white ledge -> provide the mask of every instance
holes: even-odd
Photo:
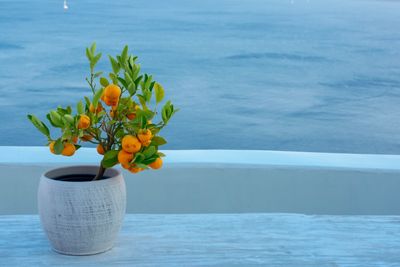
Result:
[[[145,171],[139,174],[133,174],[123,170],[128,192],[127,211],[131,213],[163,213],[286,212],[313,214],[341,214],[400,215],[400,195],[397,190],[400,186],[400,155],[378,155],[267,151],[233,150],[168,150],[163,169],[156,171]],[[101,158],[93,148],[82,148],[72,157],[56,156],[50,153],[47,147],[0,147],[0,214],[13,214],[36,213],[37,188],[41,174],[50,169],[66,165],[99,164]]]
[[[225,164],[241,166],[247,166],[251,165],[309,167],[326,168],[376,169],[379,170],[400,170],[400,155],[359,154],[326,153],[304,152],[280,151],[244,150],[166,150],[162,152],[168,155],[165,159],[166,167],[169,164],[187,164],[191,165],[200,164]],[[94,148],[82,148],[72,157],[56,156],[50,153],[47,147],[5,146],[0,146],[0,164],[50,164],[97,164],[102,159],[96,152]]]

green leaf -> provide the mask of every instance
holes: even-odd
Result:
[[[154,116],[154,112],[150,110],[137,110],[136,112],[137,116],[144,116],[146,120],[151,120]]]
[[[122,69],[124,66],[124,62],[122,60],[121,56],[117,55],[116,57],[117,59],[117,61]]]
[[[122,129],[120,129],[115,133],[115,137],[120,138],[122,138],[125,134],[123,127]]]
[[[105,153],[105,154],[102,161],[102,166],[105,168],[110,168],[117,164],[118,162],[118,155],[119,151],[117,150],[110,150]]]
[[[97,91],[96,92],[93,98],[93,103],[92,103],[96,111],[98,105],[99,99],[100,99],[102,94],[103,94],[104,88],[101,89]]]
[[[91,103],[89,98],[86,96],[84,97],[86,105],[89,106],[90,106]]]
[[[132,75],[133,79],[135,79],[138,77],[141,67],[140,64],[134,64],[134,67]],[[137,87],[138,83],[140,80],[137,82],[136,83],[136,79],[135,82],[135,83]],[[143,77],[141,76],[139,76],[139,77]]]
[[[89,48],[86,48],[86,57],[87,57],[89,61],[91,61],[93,56],[90,51]]]
[[[137,118],[139,121],[140,128],[143,129],[146,127],[147,123],[147,118],[142,114],[138,114],[137,112]]]
[[[158,146],[160,146],[166,144],[167,142],[163,137],[159,136],[154,136],[152,140],[152,144],[153,143]]]
[[[150,91],[152,91],[156,82],[154,81],[152,81],[149,87]]]
[[[131,83],[127,88],[127,89],[130,94],[130,96],[133,96],[136,92],[136,87],[134,83]]]
[[[156,103],[158,103],[162,101],[164,97],[165,93],[163,88],[159,83],[155,83],[154,87],[155,93]]]
[[[156,154],[155,155],[149,158],[146,158],[145,161],[144,159],[142,163],[145,164],[149,164],[153,162],[158,158],[160,157]]]
[[[149,158],[156,153],[157,149],[153,146],[150,146],[148,147],[142,152],[145,157],[148,158]]]
[[[96,50],[96,43],[95,42],[91,45],[90,50],[91,54],[94,55]]]
[[[128,46],[126,45],[123,50],[121,54],[121,59],[124,63],[125,62],[128,60]]]
[[[141,153],[139,152],[135,154],[135,156],[131,162],[134,163],[141,163],[145,158],[145,156]]]
[[[59,139],[61,138],[57,139],[54,145],[54,148],[55,154],[59,155],[60,154],[61,154],[64,148],[64,146],[61,139]]]
[[[62,133],[61,140],[65,140],[64,141],[71,138],[71,131],[67,128],[65,129],[64,129]]]
[[[166,102],[162,109],[161,114],[162,114],[162,118],[164,123],[167,123],[169,119],[168,112],[169,108],[170,110],[171,102],[169,101],[167,102]]]
[[[121,83],[124,88],[127,88],[127,84],[125,80],[123,78],[119,77],[117,78],[120,83]]]
[[[85,112],[83,103],[81,102],[83,101],[79,101],[77,105],[77,110],[78,114],[83,114]]]
[[[175,113],[179,111],[181,109],[174,109],[174,107],[171,115],[171,118]]]
[[[133,69],[135,60],[132,56],[130,56],[128,61],[131,68]]]
[[[46,117],[50,123],[53,127],[59,127],[53,123],[51,119],[49,112],[46,116]]]
[[[54,111],[50,111],[50,116],[51,120],[54,124],[55,125],[58,127],[62,127],[63,125],[62,118],[59,113],[53,110]]]
[[[145,81],[145,88],[148,89],[149,89],[152,81],[152,77],[153,79],[152,75],[149,75]]]
[[[167,124],[170,119],[179,109],[174,110],[174,106],[172,105],[170,101],[168,101],[163,107],[161,113],[164,124]]]
[[[63,118],[68,124],[72,125],[74,124],[74,120],[73,116],[72,116],[69,114],[65,114],[63,117]]]
[[[118,85],[118,76],[113,73],[109,73],[109,76],[112,80],[113,84]]]
[[[49,130],[45,124],[39,120],[36,116],[30,114],[26,116],[28,117],[28,118],[37,129],[42,133],[49,138],[50,138],[50,135]]]
[[[143,77],[142,75],[140,76],[139,77],[135,79],[134,84],[135,82],[135,84],[137,88],[139,84]]]
[[[129,65],[125,70],[125,75],[128,74],[128,75],[131,79],[132,80],[132,78],[131,78],[133,73],[133,72],[129,67]],[[126,80],[126,77],[125,78]]]
[[[109,56],[110,61],[112,66],[113,71],[116,75],[119,72],[120,68],[119,63],[111,56]]]
[[[103,77],[100,78],[100,83],[103,87],[107,87],[109,84],[109,80],[108,82],[107,78]]]
[[[69,113],[68,112],[67,110],[60,107],[57,107],[57,112],[62,116]]]
[[[124,75],[125,75],[125,79],[127,83],[133,83],[133,81],[128,72],[125,72]]]
[[[143,94],[147,103],[150,102],[152,94],[151,91],[150,91],[147,89],[143,91]]]
[[[148,169],[149,167],[147,165],[140,163],[135,163],[136,167],[139,168]]]
[[[92,62],[93,66],[97,64],[100,59],[102,55],[100,52],[99,54],[98,54],[93,58]]]
[[[146,99],[141,95],[137,95],[137,96],[139,100],[139,101],[143,107],[147,107],[146,103]]]
[[[158,127],[154,124],[150,124],[148,127],[148,128],[151,127],[151,130],[154,135],[158,134],[160,132],[161,128],[156,128]]]

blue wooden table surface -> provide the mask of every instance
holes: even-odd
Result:
[[[60,255],[52,251],[39,223],[38,215],[0,216],[0,266],[207,266],[358,266],[400,266],[400,216],[310,216],[295,214],[204,214],[162,215],[126,214],[124,225],[114,249],[105,253],[91,256],[70,256]]]

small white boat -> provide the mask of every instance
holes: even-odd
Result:
[[[67,10],[68,9],[67,0],[64,0],[64,10]]]

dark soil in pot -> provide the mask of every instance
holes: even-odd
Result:
[[[71,174],[69,175],[64,175],[53,178],[52,179],[54,180],[72,182],[86,182],[93,181],[93,180],[95,176],[94,174]],[[100,179],[98,179],[95,181],[104,180],[110,178],[109,176],[104,176]]]

